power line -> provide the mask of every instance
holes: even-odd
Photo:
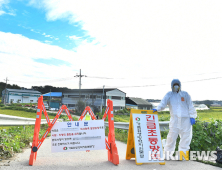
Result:
[[[55,79],[49,80],[35,81],[24,81],[10,80],[10,81],[18,83],[34,83],[32,84],[39,83],[37,84],[42,83],[49,83],[63,81],[70,80],[74,79],[72,77],[69,77],[65,78]]]
[[[218,79],[222,78],[222,77],[217,77],[213,78],[203,79],[190,81],[182,82],[185,83],[191,82],[204,81],[209,80]]]
[[[87,78],[91,78],[106,79],[133,79],[131,78],[119,78],[109,77],[105,77],[91,76],[87,76]],[[138,79],[155,79],[160,78],[173,77],[171,76],[161,76],[159,77],[155,76],[153,77],[141,77]],[[195,75],[203,75],[210,74],[221,73],[219,72],[213,72],[209,73],[204,73],[192,74],[193,77]],[[191,76],[191,75],[179,75],[182,76]]]
[[[104,79],[126,79],[124,78],[116,78],[104,77],[98,77],[92,76],[88,76],[86,77],[91,78]]]
[[[65,78],[53,79],[49,80],[33,81],[29,82],[31,81],[24,81],[10,80],[11,82],[24,83],[31,83],[35,84],[48,83],[58,82],[63,81],[72,80],[72,77],[67,77]],[[88,78],[103,79],[123,79],[121,80],[126,79],[133,79],[131,78],[120,78],[110,77],[106,77],[90,76],[84,76]],[[173,77],[171,76],[163,76],[159,77],[142,77],[138,79],[156,79],[160,78]],[[209,73],[204,73],[196,74],[192,74],[192,76],[195,75],[201,75],[210,74],[221,73],[219,72],[213,72]],[[191,76],[189,75],[180,75],[183,76]],[[77,76],[79,76],[78,74]]]
[[[134,86],[105,86],[107,87],[111,87],[115,88],[113,87],[118,88],[127,88],[142,87],[146,87],[157,86],[170,85],[168,84],[155,84],[157,85],[153,84],[155,85],[148,85]],[[189,83],[193,82],[204,81],[218,79],[222,78],[222,77],[214,77],[216,78],[212,78],[204,79],[196,80],[181,82],[182,83]]]
[[[143,85],[127,86],[105,86],[110,88],[112,87],[115,88],[127,88],[142,87],[149,87],[156,86],[169,85],[167,84],[155,84],[151,85]],[[68,77],[66,78],[56,79],[52,80],[42,81],[36,81],[36,83],[44,83],[48,82],[46,83],[51,82],[49,83],[60,81],[70,80],[73,78]],[[115,79],[114,78],[102,77],[95,77],[83,75],[82,74],[80,78],[80,76],[81,75],[77,75],[73,77],[79,77],[80,79],[79,81],[80,85],[79,83],[79,87],[81,90],[81,77],[93,78],[111,79]],[[206,81],[210,80],[221,79],[222,77],[215,77],[213,78],[209,78],[196,80],[186,81],[181,83],[189,83],[201,81]],[[10,80],[10,81],[15,82],[26,83],[30,83],[28,84],[32,83],[34,84],[33,82],[29,82],[17,81]]]

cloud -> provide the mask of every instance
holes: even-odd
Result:
[[[69,38],[75,40],[79,40],[81,38],[74,35],[72,36],[68,36]]]
[[[50,41],[45,40],[45,43],[42,43],[36,40],[30,39],[21,35],[17,34],[8,33],[0,32],[0,56],[1,60],[0,67],[0,71],[6,73],[0,75],[0,80],[7,76],[11,78],[11,83],[20,83],[18,84],[25,87],[33,85],[44,85],[49,84],[56,86],[66,86],[70,88],[78,88],[78,80],[72,77],[76,74],[76,70],[82,69],[85,74],[91,73],[91,75],[99,73],[99,69],[93,73],[91,71],[94,67],[98,67],[103,70],[108,73],[105,68],[111,64],[111,63],[105,65],[100,65],[101,61],[97,61],[100,59],[99,58],[95,59],[94,58],[90,58],[80,51],[79,53],[63,49],[57,46],[50,45]],[[42,59],[49,60],[53,59],[60,60],[64,61],[64,63],[69,63],[69,65],[66,64],[58,66],[52,65],[54,66],[48,65],[43,63],[35,62],[35,59]],[[60,79],[65,77],[71,77],[72,81],[75,81],[67,84],[67,82],[54,82],[50,80],[55,79]],[[91,82],[87,82],[83,87],[88,88],[93,87],[98,87],[98,82]],[[84,49],[88,48],[92,50],[91,44],[87,44],[85,41],[83,45],[82,43],[82,48]],[[43,79],[45,84],[38,84],[38,80],[40,83]],[[32,78],[24,76],[24,75],[32,75]],[[108,61],[104,60],[102,61],[106,62]],[[96,50],[100,51],[99,49]],[[84,44],[85,48],[83,46]]]
[[[1,61],[0,65],[1,71],[7,70],[7,75],[13,79],[17,79],[16,77],[22,78],[20,76],[28,73],[33,76],[32,79],[33,81],[37,77],[43,77],[51,78],[59,76],[63,76],[61,73],[66,70],[67,72],[71,72],[72,68],[65,66],[59,67],[53,66],[49,67],[45,64],[37,63],[32,60],[35,59],[41,58],[48,59],[54,58],[59,59],[64,61],[69,62],[75,58],[75,54],[72,52],[63,49],[59,47],[45,44],[40,42],[36,40],[29,39],[21,35],[17,34],[6,33],[0,32],[0,49],[1,47],[0,53]],[[11,69],[7,68],[10,64]],[[24,79],[24,81],[29,79]],[[63,71],[59,70],[62,69]]]
[[[148,55],[154,62],[163,61],[158,65],[161,67],[173,71],[173,69],[167,67],[166,65],[177,59],[186,64],[191,64],[191,72],[195,71],[195,64],[189,62],[191,59],[195,63],[200,61],[196,56],[206,56],[201,58],[205,60],[207,56],[212,56],[211,52],[213,51],[215,60],[218,56],[219,52],[218,50],[222,42],[218,37],[222,35],[221,29],[222,27],[222,16],[220,12],[220,8],[216,1],[209,5],[208,1],[199,5],[196,0],[193,5],[191,2],[182,2],[170,1],[172,2],[158,1],[154,2],[150,1],[119,1],[115,0],[111,1],[76,1],[68,0],[64,1],[54,0],[42,0],[41,2],[37,1],[32,1],[32,5],[37,5],[46,11],[47,20],[52,21],[60,19],[65,19],[74,25],[77,22],[81,22],[82,28],[87,31],[87,35],[94,37],[96,41],[114,50],[119,52],[121,56],[131,61],[136,55],[137,59],[135,62],[138,64],[147,59]],[[217,41],[217,44],[212,44],[213,39]],[[71,37],[76,40],[78,37]],[[180,67],[175,66],[179,70]],[[209,9],[207,11],[203,9]]]
[[[0,11],[0,15],[6,14],[5,13],[5,12],[1,10]]]
[[[16,13],[14,9],[13,9],[8,5],[10,1],[8,0],[0,0],[0,15],[6,14],[14,16],[16,16]]]
[[[3,7],[9,3],[9,0],[0,0],[0,15],[7,14],[5,13],[7,12],[3,11]]]
[[[221,71],[221,64],[222,28],[222,16],[220,6],[220,1],[205,1],[201,3],[198,1],[135,1],[119,1],[115,0],[111,1],[76,1],[68,0],[64,1],[52,0],[41,0],[43,1],[32,0],[29,4],[46,11],[46,17],[48,21],[64,20],[73,25],[81,25],[83,30],[86,30],[86,36],[95,37],[92,43],[84,39],[78,47],[73,46],[74,51],[64,51],[60,48],[43,43],[38,43],[33,40],[27,40],[23,37],[19,37],[25,42],[28,47],[32,45],[31,49],[13,46],[8,42],[8,46],[1,47],[0,49],[11,49],[7,52],[15,51],[16,56],[25,55],[34,58],[46,57],[53,58],[54,54],[58,59],[63,59],[72,63],[72,68],[84,70],[84,74],[104,77],[104,76],[117,78],[123,77],[127,80],[121,81],[93,81],[83,80],[83,87],[97,85],[115,86],[157,84],[161,84],[166,82],[169,86],[158,86],[150,88],[139,88],[126,90],[128,95],[137,97],[142,96],[149,98],[162,98],[166,92],[170,89],[170,83],[173,78],[180,78],[182,82],[203,78],[205,76],[194,76],[194,74],[215,71]],[[194,99],[203,98],[207,96],[213,98],[214,94],[219,94],[219,92],[211,88],[209,82],[200,82],[196,83],[188,83],[183,85],[183,89],[187,90],[194,95]],[[221,86],[221,81],[216,80],[210,82]],[[156,79],[141,79],[141,77],[153,77]],[[47,69],[45,65],[41,65],[41,70]],[[24,50],[22,53],[16,48],[20,48]],[[13,40],[19,36],[13,35]],[[71,71],[66,73],[71,75]],[[56,66],[54,69],[60,69]],[[75,36],[74,40],[79,36]],[[58,73],[58,76],[62,75]]]
[[[51,44],[53,42],[51,41],[45,40],[44,42],[48,44]]]
[[[0,0],[0,7],[3,7],[1,6],[5,5],[9,3],[9,0]]]

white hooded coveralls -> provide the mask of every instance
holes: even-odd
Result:
[[[178,136],[178,134],[180,135],[179,150],[179,151],[183,151],[185,154],[190,148],[190,144],[192,137],[192,126],[190,120],[190,118],[195,118],[197,117],[197,113],[194,107],[190,96],[187,92],[183,91],[181,91],[181,84],[179,80],[178,79],[174,79],[171,84],[172,91],[168,92],[161,101],[161,103],[156,107],[157,111],[163,111],[168,104],[169,107],[171,119],[170,117],[169,130],[169,132],[167,136],[166,144],[164,150],[167,151],[175,151],[176,140]],[[179,84],[180,89],[178,93],[174,92],[173,88],[174,84]]]

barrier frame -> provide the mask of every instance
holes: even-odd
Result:
[[[32,144],[30,157],[29,161],[29,165],[33,165],[36,160],[37,156],[37,152],[44,141],[48,134],[51,130],[53,126],[56,122],[64,109],[70,121],[73,121],[72,117],[69,112],[68,107],[67,109],[66,105],[62,105],[62,106],[51,123],[43,102],[43,96],[38,97],[38,105],[36,118],[34,131],[33,140]],[[105,120],[108,114],[108,121],[109,127],[108,140],[105,138],[106,149],[108,150],[108,161],[112,162],[115,166],[119,164],[119,157],[117,147],[115,141],[114,116],[113,118],[113,103],[112,101],[108,99],[107,102],[107,107],[103,117],[102,120],[106,121]],[[42,112],[43,111],[48,124],[48,128],[40,140],[39,139],[39,134],[41,122],[41,118]],[[95,116],[93,112],[89,106],[87,106],[80,117],[78,121],[82,121],[86,113],[89,112],[90,115],[93,120],[96,120]]]

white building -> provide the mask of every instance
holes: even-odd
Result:
[[[2,100],[4,103],[4,99],[6,104],[13,103],[37,103],[38,101],[39,96],[40,98],[41,93],[38,91],[32,90],[28,90],[12,89],[6,89],[6,94],[4,89],[2,92]]]
[[[204,104],[194,104],[195,109],[198,110],[208,110],[209,108]]]
[[[153,109],[157,108],[157,106],[161,103],[159,102],[149,102],[152,104],[153,108]],[[169,106],[167,105],[165,109],[162,111],[169,111]]]
[[[99,109],[100,109],[101,106],[107,106],[107,100],[109,99],[113,101],[113,109],[116,110],[124,109],[126,105],[125,96],[126,98],[126,93],[118,89],[110,89],[106,88],[108,89],[104,89],[104,95],[103,93],[103,89],[81,89],[81,91],[78,89],[68,90],[62,93],[62,104],[66,105],[68,108],[72,109],[76,109],[76,105],[79,100],[79,99],[81,95],[81,100],[85,102],[91,106],[92,105],[93,105]]]

